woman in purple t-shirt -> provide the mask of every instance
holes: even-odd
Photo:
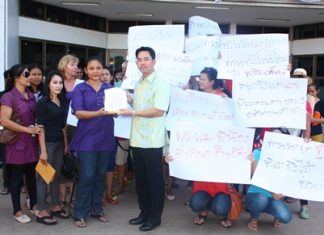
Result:
[[[114,124],[113,117],[108,112],[104,111],[104,90],[112,88],[112,85],[103,83],[99,80],[102,73],[103,67],[100,59],[96,57],[91,57],[85,64],[84,70],[88,78],[86,82],[77,85],[73,92],[71,108],[73,112],[79,120],[78,121],[76,133],[70,145],[70,150],[76,151],[80,162],[80,175],[76,193],[74,214],[75,222],[75,226],[83,228],[87,226],[85,219],[90,215],[102,222],[108,222],[108,217],[103,213],[102,202],[102,198],[104,191],[104,178],[108,161],[112,155],[115,147],[114,130]]]
[[[26,183],[30,198],[30,207],[34,212],[36,201],[36,190],[35,167],[38,159],[37,146],[37,139],[34,135],[44,133],[43,126],[35,124],[35,116],[36,101],[33,93],[26,88],[30,86],[30,74],[26,66],[18,64],[11,67],[8,74],[6,92],[1,98],[1,124],[6,128],[19,133],[17,141],[6,145],[6,162],[10,168],[11,172],[10,187],[11,196],[13,207],[13,218],[21,223],[27,223],[31,221],[30,217],[24,214],[21,209],[20,198],[20,189],[23,176],[24,174],[26,178]],[[13,113],[17,113],[20,119],[19,123],[11,120]]]

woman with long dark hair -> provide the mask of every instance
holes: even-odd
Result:
[[[1,124],[6,128],[18,133],[18,139],[13,143],[6,145],[6,162],[10,167],[11,171],[10,188],[11,196],[13,207],[13,218],[21,223],[27,223],[31,221],[31,218],[22,212],[20,201],[20,189],[23,177],[25,174],[27,187],[30,197],[30,207],[35,213],[36,207],[36,187],[35,168],[38,158],[37,148],[38,147],[36,135],[45,133],[44,132],[43,126],[35,124],[36,117],[35,113],[36,105],[35,95],[26,88],[30,86],[30,74],[26,65],[17,64],[10,68],[8,74],[6,92],[1,98]],[[19,117],[20,121],[11,119],[14,114]]]
[[[48,163],[54,168],[57,173],[60,173],[64,152],[67,152],[67,140],[65,131],[66,117],[66,104],[65,91],[63,83],[63,79],[59,72],[54,70],[48,73],[44,85],[44,97],[38,102],[36,111],[37,115],[37,122],[43,126],[45,130],[45,135],[39,135],[40,151],[40,158],[45,164]],[[46,209],[46,195],[47,183],[37,174],[37,207],[39,211],[37,218],[37,222],[49,225],[56,224],[57,220],[52,217],[55,216],[64,219],[68,218],[70,216],[59,206],[59,174],[56,174],[53,180],[49,185],[50,191],[52,208],[50,215]]]

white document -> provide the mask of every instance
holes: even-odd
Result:
[[[306,105],[307,79],[278,79],[256,78],[233,79],[233,98],[235,106],[235,120],[237,125],[244,127],[282,127],[304,129],[306,128]]]
[[[114,118],[114,135],[115,137],[119,137],[127,139],[130,139],[130,135],[132,118],[128,116],[124,116],[120,115],[116,118]]]
[[[72,113],[71,102],[69,108],[68,112],[67,123],[67,124],[73,126],[75,126],[76,127],[78,122],[78,118],[73,114]],[[84,80],[77,79],[75,82],[75,86],[79,84],[84,82]]]
[[[127,109],[128,104],[127,101],[127,95],[125,90],[115,87],[117,88],[112,88],[104,90],[105,94],[104,107],[105,111],[112,112],[117,112],[121,109]]]
[[[256,34],[254,35],[223,35],[220,51],[221,51],[221,58],[219,61],[218,77],[222,79],[236,79],[255,77],[282,78],[289,78],[290,74],[287,68],[289,63],[289,45],[288,34]]]
[[[199,16],[193,16],[189,18],[189,32],[188,34],[189,38],[196,36],[203,35],[213,35],[222,34],[222,33],[219,27],[218,23],[203,17]]]
[[[214,182],[239,183],[246,184],[250,182],[251,161],[247,158],[251,151],[254,134],[254,129],[249,129],[233,127],[220,127],[213,122],[197,123],[189,123],[181,122],[171,131],[170,146],[170,154],[174,159],[170,164],[170,175],[187,180]]]
[[[188,90],[184,90],[180,88],[173,87],[171,91],[170,107],[167,116],[166,123],[167,129],[173,131],[173,126],[176,126],[178,122],[187,122],[187,121],[196,123],[198,126],[202,123],[211,121],[218,125],[225,126],[234,126],[234,107],[232,99],[230,98],[204,92],[197,91],[186,89]]]
[[[324,202],[324,144],[316,142],[305,143],[303,138],[276,133],[266,132],[261,152],[261,156],[251,182],[251,184],[258,186],[272,192],[285,194],[284,195],[296,198]]]

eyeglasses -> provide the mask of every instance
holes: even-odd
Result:
[[[30,72],[28,71],[26,71],[22,73],[22,77],[23,75],[26,79],[27,78],[30,76]]]

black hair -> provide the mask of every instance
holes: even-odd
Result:
[[[15,84],[15,79],[19,77],[20,77],[27,67],[26,65],[19,64],[15,64],[17,65],[14,65],[8,70],[4,72],[5,79],[6,81],[5,92],[11,91]]]
[[[63,88],[60,94],[58,94],[58,98],[63,105],[66,103],[66,91],[64,87],[64,80],[61,74],[58,70],[51,70],[46,74],[46,78],[45,79],[43,92],[44,96],[49,102],[51,99],[50,94],[50,90],[49,86],[52,79],[55,75],[56,75],[62,78],[63,86]]]
[[[85,60],[84,67],[86,69],[89,63],[89,62],[94,61],[98,61],[102,66],[103,68],[103,63],[101,58],[97,56],[93,56],[89,57],[89,58]],[[87,80],[89,79],[87,74],[85,72],[84,74],[84,79]]]
[[[308,87],[313,86],[314,86],[316,91],[319,91],[320,87],[320,85],[318,81],[313,81],[312,83],[308,85]]]
[[[31,72],[32,69],[39,69],[41,72],[43,77],[44,74],[44,71],[42,67],[40,67],[42,66],[36,63],[32,63],[27,66],[27,67],[30,72]],[[44,88],[44,86],[43,81],[37,86],[37,90],[43,92]],[[31,85],[30,87],[27,88],[32,92],[35,92],[32,89]]]
[[[219,79],[217,79],[217,77],[218,73],[216,69],[212,67],[206,67],[199,73],[203,73],[207,74],[208,80],[210,81],[214,81],[213,85],[213,89],[224,88],[223,80]]]
[[[156,58],[156,55],[154,50],[150,47],[141,47],[137,49],[135,53],[137,59],[139,53],[143,51],[145,51],[149,52],[150,55],[153,60]]]

